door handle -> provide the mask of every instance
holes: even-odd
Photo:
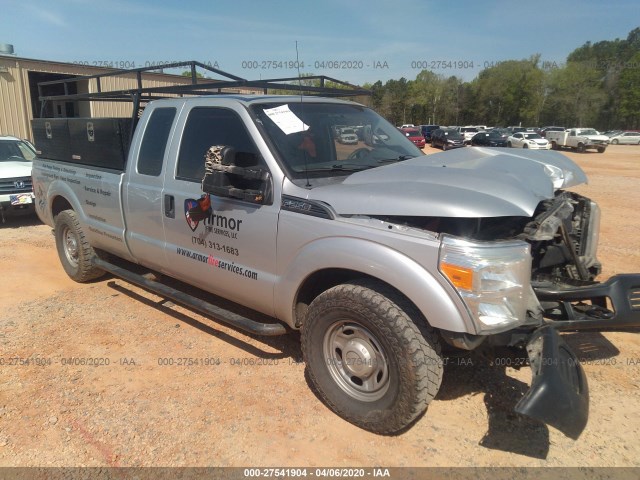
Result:
[[[175,200],[173,195],[169,195],[165,194],[164,199],[164,206],[165,216],[169,218],[175,218]]]

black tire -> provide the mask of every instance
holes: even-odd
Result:
[[[376,281],[362,280],[336,286],[322,293],[310,304],[308,316],[302,328],[302,349],[310,380],[321,398],[333,411],[346,420],[366,430],[380,434],[393,434],[405,429],[425,410],[438,391],[442,380],[443,365],[440,346],[435,332],[413,305],[392,289]]]
[[[558,144],[554,141],[551,144],[552,151],[553,150],[559,150]]]
[[[577,145],[577,149],[576,149],[578,153],[583,153],[585,152],[585,148],[584,144],[580,143]]]
[[[617,145],[619,142],[619,140],[617,139],[613,139],[611,142],[612,144]]]
[[[598,153],[604,153],[606,149],[602,147],[600,147],[597,149]]]
[[[77,282],[86,282],[101,277],[106,272],[92,265],[92,260],[95,256],[95,252],[87,240],[81,225],[78,220],[76,212],[72,210],[66,210],[59,213],[55,220],[55,238],[57,251],[63,267],[68,276]]]
[[[511,142],[507,142],[507,146],[508,148],[512,148],[512,144]]]
[[[529,148],[527,144],[523,144],[523,148],[522,146],[523,149],[528,149]]]
[[[447,150],[447,146],[446,143],[443,143],[442,148],[443,151],[446,151]]]

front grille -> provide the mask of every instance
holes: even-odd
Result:
[[[5,195],[10,194],[27,193],[32,192],[33,189],[31,177],[16,177],[12,178],[6,178],[0,179],[0,194]]]
[[[636,289],[634,290],[630,290],[629,293],[629,302],[632,310],[640,310],[640,289]]]

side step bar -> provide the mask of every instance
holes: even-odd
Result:
[[[95,266],[144,289],[170,299],[178,303],[211,317],[215,320],[252,334],[262,336],[276,336],[286,334],[287,330],[283,324],[276,323],[272,324],[258,322],[222,308],[183,292],[160,283],[98,258],[94,258],[92,262]]]

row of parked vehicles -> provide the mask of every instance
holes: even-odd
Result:
[[[569,129],[553,126],[541,128],[510,127],[506,128],[481,126],[447,127],[436,125],[430,125],[410,126],[404,125],[400,128],[419,148],[421,143],[420,136],[424,141],[423,146],[429,143],[435,148],[440,148],[444,150],[466,146],[505,147],[544,150],[552,149],[557,150],[568,148],[581,152],[591,149],[603,154],[609,144],[629,144],[640,145],[640,132],[634,131],[610,131],[602,134],[592,128],[573,128]]]

